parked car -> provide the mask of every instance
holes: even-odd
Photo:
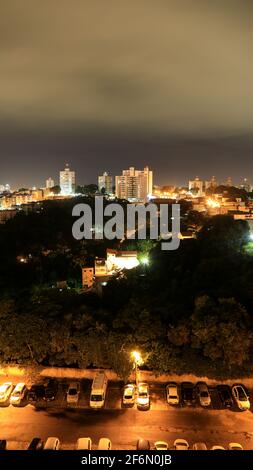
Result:
[[[79,438],[77,441],[77,447],[76,445],[77,450],[91,450],[92,448],[92,442],[91,438],[87,437],[89,438]]]
[[[222,446],[216,445],[218,446],[214,445],[216,446],[212,446],[210,450],[215,451],[225,450],[226,449]]]
[[[45,388],[45,394],[44,398],[46,401],[50,401],[55,400],[58,390],[58,381],[55,379],[50,379],[46,387]]]
[[[56,437],[50,437],[46,440],[43,451],[44,450],[59,450],[60,448],[60,442],[58,438]]]
[[[196,387],[197,393],[199,400],[201,406],[206,407],[210,406],[211,402],[211,399],[209,391],[207,384],[203,382],[199,382]]]
[[[110,440],[111,439],[105,438],[100,438],[98,445],[98,450],[100,450],[107,451],[112,450],[112,444]]]
[[[5,404],[9,401],[13,388],[13,386],[11,382],[6,382],[0,386],[0,404]]]
[[[193,446],[193,450],[199,451],[202,450],[208,450],[206,444],[202,442],[197,442],[199,443],[194,443]]]
[[[137,396],[137,408],[141,410],[145,410],[149,409],[150,405],[149,387],[147,383],[145,382],[141,382],[143,383],[139,383],[138,387]]]
[[[150,450],[150,442],[147,440],[140,438],[137,442],[136,450]]]
[[[218,385],[217,388],[217,392],[218,390],[219,397],[223,406],[227,408],[232,408],[233,406],[233,401],[230,387],[227,385]]]
[[[77,382],[74,382],[70,383],[67,393],[67,403],[70,404],[77,404],[79,399],[80,389],[80,384]]]
[[[233,385],[232,390],[232,394],[235,401],[239,409],[243,411],[251,409],[250,408],[250,401],[245,389],[242,385],[238,384],[239,385]]]
[[[18,383],[14,389],[10,397],[10,404],[17,406],[21,404],[22,400],[24,400],[26,393],[27,388],[26,387],[25,383]]]
[[[133,405],[135,401],[135,385],[133,384],[128,384],[124,387],[123,396],[123,401],[122,399],[123,405]]]
[[[174,449],[177,450],[189,450],[189,445],[187,441],[183,439],[176,439],[174,442]]]
[[[1,440],[0,441],[0,451],[5,450],[7,450],[7,440],[3,439]]]
[[[181,386],[181,393],[182,401],[183,405],[190,406],[194,405],[196,401],[194,386],[191,382],[183,382]]]
[[[155,445],[155,450],[168,450],[168,446],[169,447],[167,442],[163,441],[157,441],[156,443],[155,441],[154,447]]]
[[[39,450],[43,450],[44,443],[43,442],[41,438],[37,437],[36,437],[34,438],[33,438],[28,447],[27,450],[35,451]]]
[[[32,385],[30,389],[28,391],[26,399],[30,402],[35,401],[41,400],[44,398],[45,394],[45,389],[44,385],[39,385],[41,384],[35,385],[37,384],[33,385]]]
[[[243,448],[241,444],[237,443],[229,443],[229,447],[228,445],[229,450],[243,450]]]
[[[108,385],[108,381],[107,377],[105,373],[99,373],[94,377],[91,390],[90,401],[90,407],[97,410],[102,408],[105,406],[106,394]]]
[[[166,386],[166,390],[167,400],[168,404],[173,405],[178,405],[180,400],[179,397],[179,393],[178,386],[175,382],[171,382]]]

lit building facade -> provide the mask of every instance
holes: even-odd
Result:
[[[103,190],[106,194],[110,194],[109,195],[113,193],[113,177],[106,172],[104,172],[103,175],[99,176],[98,179],[98,188],[99,192],[103,192]]]
[[[75,190],[75,172],[70,170],[69,165],[67,164],[64,170],[60,172],[60,182],[61,194],[64,195],[70,195],[74,194]]]
[[[83,288],[88,289],[92,288],[94,280],[94,268],[92,267],[84,267],[86,268],[82,268],[82,284]]]
[[[204,186],[204,182],[198,177],[197,176],[194,180],[190,180],[189,183],[189,190],[193,195],[198,196],[202,196],[203,194]]]
[[[50,189],[54,187],[55,185],[55,184],[54,180],[50,177],[46,180],[46,189]]]
[[[133,167],[131,167],[127,170],[123,170],[121,177],[116,175],[115,184],[116,197],[120,199],[126,199],[130,201],[147,202],[152,194],[153,190],[153,173],[147,166],[142,170],[137,170]]]

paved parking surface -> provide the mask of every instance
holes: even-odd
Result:
[[[142,437],[149,439],[152,444],[157,440],[166,440],[171,447],[174,439],[181,437],[186,438],[192,446],[193,442],[205,441],[209,447],[220,444],[226,447],[229,442],[237,441],[243,445],[245,449],[253,449],[253,420],[251,411],[241,412],[235,408],[231,410],[223,410],[215,387],[210,388],[212,403],[208,409],[204,409],[197,405],[193,407],[170,407],[166,401],[165,384],[151,383],[150,388],[151,407],[149,411],[138,411],[135,406],[128,408],[122,407],[122,395],[123,383],[117,382],[110,382],[107,394],[105,409],[96,411],[89,409],[89,400],[92,381],[86,380],[81,381],[81,391],[78,406],[67,407],[66,397],[69,381],[63,380],[59,382],[59,389],[56,400],[49,402],[41,400],[32,404],[23,403],[21,407],[6,406],[0,408],[0,438],[9,440],[9,448],[16,449],[26,448],[28,443],[33,437],[38,436],[44,438],[54,435],[59,437],[62,442],[62,449],[74,448],[77,438],[91,436],[95,448],[100,437],[108,437],[112,440],[114,449],[134,449],[138,438]],[[253,394],[251,389],[249,392],[253,403]]]

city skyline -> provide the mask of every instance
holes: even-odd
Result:
[[[155,183],[183,185],[185,177],[216,175],[223,179],[229,175],[236,181],[253,174],[253,132],[252,89],[253,67],[250,58],[253,33],[249,19],[252,15],[252,4],[247,1],[240,3],[233,1],[205,2],[196,0],[190,4],[185,0],[178,4],[159,1],[158,6],[149,1],[138,0],[132,8],[111,0],[104,6],[96,0],[91,3],[77,0],[74,9],[69,2],[62,0],[60,10],[56,2],[45,0],[42,8],[37,8],[36,3],[26,0],[26,16],[18,0],[4,4],[0,21],[1,40],[0,109],[0,143],[1,179],[15,187],[19,185],[39,186],[50,175],[55,177],[59,168],[69,161],[78,173],[80,183],[96,182],[98,173],[107,169],[116,176],[123,167],[156,166]]]
[[[30,182],[28,185],[29,178],[25,179],[24,174],[22,180],[22,171],[21,173],[21,177],[17,176],[16,180],[16,184],[10,184],[12,172],[11,175],[4,180],[2,171],[1,174],[1,179],[0,183],[2,186],[6,185],[11,187],[11,190],[17,190],[20,188],[34,188],[32,187],[42,188],[47,186],[47,180],[52,179],[55,185],[60,185],[60,174],[66,166],[75,172],[76,186],[86,184],[98,184],[98,177],[106,172],[112,179],[112,183],[114,186],[117,175],[116,170],[113,173],[110,168],[105,165],[95,173],[93,179],[88,180],[86,176],[83,181],[80,176],[83,172],[78,172],[71,162],[69,163],[63,163],[61,167],[56,168],[52,172],[45,170],[45,177],[43,178],[38,176],[38,172],[32,180],[30,177]],[[200,168],[197,168],[195,173],[184,173],[179,184],[177,182],[178,180],[171,175],[169,177],[163,176],[158,180],[157,176],[158,173],[155,165],[148,167],[152,170],[154,175],[153,186],[162,186],[171,185],[177,187],[184,187],[188,186],[189,181],[193,180],[197,177],[204,182],[209,180],[214,177],[215,177],[219,185],[225,184],[230,177],[233,185],[242,185],[246,179],[249,185],[253,184],[253,171],[252,174],[252,179],[250,174],[245,173],[240,176],[237,174],[233,177],[233,171],[229,172],[223,171],[219,173],[208,173]],[[137,164],[138,165],[128,165],[128,168],[134,167],[134,168],[138,169],[142,166]],[[118,174],[120,174],[123,170],[124,165],[118,168]],[[145,167],[149,165],[144,163]]]

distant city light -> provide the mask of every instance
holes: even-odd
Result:
[[[208,200],[207,198],[207,205],[211,208],[218,208],[220,207],[220,203],[217,201],[213,199],[209,198]]]

